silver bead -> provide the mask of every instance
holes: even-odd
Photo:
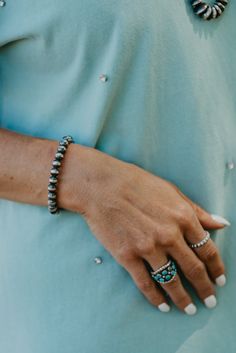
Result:
[[[192,4],[193,8],[194,7],[202,3],[202,0],[195,0]]]
[[[64,153],[65,152],[67,148],[64,146],[59,145],[57,149],[57,152]]]
[[[7,3],[3,0],[0,0],[0,7],[4,7],[6,4]]]
[[[219,1],[217,1],[216,5],[218,5],[223,12],[225,10],[225,6]]]
[[[55,200],[56,198],[57,197],[55,192],[48,192],[48,199],[51,200]]]
[[[69,135],[65,135],[67,136],[63,136],[63,139],[66,139],[68,142],[73,143],[74,142],[72,137]]]
[[[52,176],[49,178],[49,182],[52,184],[57,184],[58,181],[56,177]]]
[[[66,148],[69,144],[68,140],[64,139],[60,141],[59,144],[61,146],[66,146]]]
[[[217,10],[213,7],[212,8],[212,18],[215,19],[216,18],[218,13],[217,14]]]
[[[217,10],[219,17],[221,15],[223,11],[222,10],[217,4],[217,3],[212,6]]]
[[[102,264],[103,261],[101,257],[97,256],[99,257],[95,257],[94,260],[94,262],[97,264]]]
[[[60,167],[61,166],[61,162],[57,160],[54,160],[52,163],[53,166],[56,167]]]
[[[200,5],[198,9],[197,9],[195,13],[198,15],[200,15],[204,13],[208,7],[209,6],[205,4],[201,4],[203,5]]]
[[[55,154],[55,158],[60,160],[64,158],[64,154],[59,152],[58,152]]]
[[[100,81],[105,82],[109,79],[108,78],[107,75],[103,74],[102,73],[99,77]]]
[[[53,184],[49,184],[48,186],[48,190],[49,192],[53,192],[56,191],[56,186]]]
[[[235,163],[231,161],[231,162],[226,163],[226,168],[230,170],[234,169],[235,167]]]
[[[58,207],[52,207],[48,206],[48,208],[49,212],[55,214],[55,213],[59,213],[58,209],[56,208]]]
[[[57,203],[57,202],[49,199],[48,202],[48,206],[52,206],[50,207],[52,208],[56,207]]]
[[[50,171],[51,174],[54,175],[58,175],[59,174],[59,170],[58,170],[54,168],[53,167]]]
[[[203,14],[202,18],[205,20],[206,20],[211,16],[212,12],[212,7],[210,6],[209,5],[207,11]]]

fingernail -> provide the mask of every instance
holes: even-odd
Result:
[[[230,226],[231,224],[228,220],[223,217],[219,215],[213,214],[211,214],[212,219],[218,222],[219,223],[220,223],[226,226]]]
[[[215,279],[216,284],[221,287],[223,287],[226,283],[226,276],[223,274],[219,276]]]
[[[170,310],[170,306],[168,304],[164,303],[163,303],[158,306],[158,307],[161,312],[169,312]]]
[[[210,296],[204,299],[204,302],[207,308],[211,309],[215,307],[217,305],[217,301],[215,295],[210,295]]]
[[[188,315],[195,315],[197,311],[197,310],[196,306],[192,303],[190,304],[184,308],[185,313]]]

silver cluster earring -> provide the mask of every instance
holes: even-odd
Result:
[[[225,9],[228,4],[229,0],[219,0],[215,1],[213,5],[210,5],[205,2],[201,0],[192,0],[191,3],[194,13],[203,19],[206,20],[216,19],[218,17],[223,13]]]

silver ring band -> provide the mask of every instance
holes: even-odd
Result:
[[[155,271],[151,271],[151,275],[154,280],[159,283],[162,284],[168,283],[172,281],[176,277],[177,273],[177,269],[175,264],[173,260],[169,260],[168,262],[156,270]]]
[[[151,271],[151,274],[154,275],[161,271],[165,269],[169,266],[171,265],[171,260],[168,261],[168,262],[159,268],[154,271]]]
[[[189,247],[193,249],[202,247],[202,246],[206,244],[210,238],[210,233],[207,231],[205,231],[206,235],[200,242],[196,243],[189,243]]]

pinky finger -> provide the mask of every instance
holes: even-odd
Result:
[[[130,261],[128,265],[126,263],[126,270],[128,271],[132,278],[138,288],[151,304],[157,307],[160,311],[165,312],[169,312],[171,307],[167,304],[166,299],[162,292],[156,285],[149,274],[145,265],[142,259],[141,258],[139,259]]]

